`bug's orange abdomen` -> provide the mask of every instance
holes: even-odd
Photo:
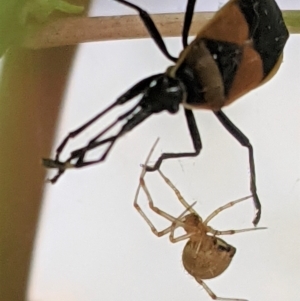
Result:
[[[280,11],[276,3],[272,0],[259,1],[231,0],[200,30],[195,39],[188,47],[183,50],[174,69],[177,77],[181,79],[188,88],[188,96],[183,105],[187,108],[199,108],[217,111],[270,79],[278,70],[282,57],[282,52],[289,35]]]
[[[243,95],[260,85],[263,79],[263,68],[261,59],[258,53],[253,49],[251,45],[246,45],[243,49],[243,57],[240,64],[233,81],[225,102],[225,105],[228,105]]]
[[[238,5],[236,5],[235,1],[231,1],[226,4],[222,9],[217,12],[214,16],[200,31],[197,35],[197,38],[204,38],[234,43],[241,45],[248,39],[249,35],[249,28],[245,18]]]

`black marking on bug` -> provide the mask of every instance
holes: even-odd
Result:
[[[265,76],[269,74],[273,68],[282,52],[289,34],[285,24],[282,18],[282,14],[276,2],[275,1],[259,0],[251,0],[247,1],[239,0],[239,5],[241,10],[245,16],[250,29],[250,33],[249,38],[251,38],[253,42],[254,48],[261,56],[263,64]]]

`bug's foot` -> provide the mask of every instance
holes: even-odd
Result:
[[[256,227],[260,220],[261,216],[261,205],[258,197],[256,193],[254,194],[253,195],[253,199],[256,210],[255,212],[255,216],[252,222],[254,225]]]
[[[141,163],[141,167],[146,169],[144,170],[147,172],[151,172],[159,170],[159,167],[157,167],[154,165],[155,166],[150,166],[142,164]]]
[[[54,168],[58,169],[57,175],[50,179],[47,179],[47,182],[54,184],[65,171],[65,170],[70,168],[74,168],[74,165],[69,162],[70,161],[63,162],[56,160],[45,158],[43,158],[42,161],[43,166],[47,168]]]
[[[58,171],[57,175],[52,178],[49,178],[45,181],[50,183],[52,184],[55,184],[59,178],[64,172],[65,171]]]
[[[42,163],[44,167],[48,168],[52,168],[65,169],[65,163],[63,162],[59,162],[61,161],[46,158],[42,158]]]
[[[162,162],[162,160],[158,159],[154,165],[152,166],[146,165],[145,169],[147,173],[148,172],[151,172],[159,170]]]

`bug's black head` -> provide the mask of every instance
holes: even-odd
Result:
[[[178,112],[180,103],[186,98],[186,90],[184,84],[179,80],[168,76],[164,74],[150,82],[149,86],[145,91],[140,103],[141,108],[146,111],[153,113],[157,113],[166,110],[173,114]]]

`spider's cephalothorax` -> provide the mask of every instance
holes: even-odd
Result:
[[[260,218],[261,207],[257,192],[253,149],[249,140],[227,117],[220,109],[269,80],[277,71],[282,60],[284,47],[289,35],[282,17],[282,13],[274,0],[231,0],[217,12],[213,18],[199,31],[195,39],[188,45],[187,39],[193,15],[196,0],[188,0],[182,33],[183,49],[178,58],[173,57],[168,51],[160,34],[148,13],[136,5],[124,0],[115,0],[132,8],[138,12],[150,35],[164,55],[174,63],[165,73],[157,74],[142,80],[128,90],[107,108],[76,130],[70,133],[62,142],[57,149],[55,159],[44,159],[43,163],[46,167],[58,169],[58,174],[50,180],[54,184],[67,168],[80,168],[104,161],[115,143],[119,138],[130,131],[152,114],[164,111],[176,113],[182,103],[194,150],[181,153],[163,153],[153,166],[148,166],[146,170],[151,171],[157,170],[165,159],[197,156],[203,147],[192,109],[211,109],[224,127],[237,139],[240,144],[248,149],[250,168],[250,188],[257,211],[253,223],[257,224]],[[60,161],[60,155],[69,139],[73,138],[82,132],[97,120],[114,108],[130,101],[137,96],[141,96],[141,100],[101,131],[83,147],[71,152],[70,156],[64,161]],[[107,147],[97,160],[89,160],[85,157],[90,151],[101,146]],[[121,126],[116,135],[109,136],[109,132],[118,125]]]

